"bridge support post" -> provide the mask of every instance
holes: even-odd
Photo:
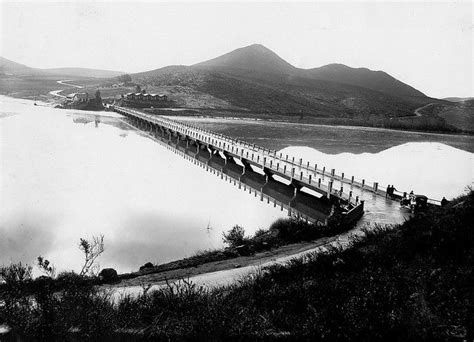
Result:
[[[330,196],[332,192],[333,186],[333,180],[330,180],[328,186],[327,198],[330,199]]]

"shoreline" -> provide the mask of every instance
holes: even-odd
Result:
[[[335,125],[328,124],[306,123],[278,120],[273,120],[256,118],[246,117],[232,117],[220,116],[198,115],[162,115],[165,117],[178,120],[182,119],[190,121],[203,121],[208,120],[210,123],[213,120],[234,122],[258,124],[261,123],[267,123],[280,124],[284,126],[293,125],[316,127],[329,127],[342,128],[350,130],[393,132],[399,132],[407,134],[415,134],[432,135],[445,136],[468,137],[472,137],[474,133],[471,134],[463,132],[455,133],[457,132],[449,132],[431,131],[427,130],[423,131],[395,129],[378,127],[334,124]]]
[[[99,285],[102,288],[108,290],[115,290],[119,295],[128,294],[132,294],[137,295],[146,288],[154,289],[171,284],[176,283],[183,279],[204,287],[211,288],[229,285],[233,284],[241,278],[249,275],[260,269],[276,264],[281,264],[309,253],[317,252],[322,249],[335,244],[347,245],[353,235],[358,235],[362,233],[361,228],[355,228],[346,232],[330,237],[324,237],[313,241],[296,243],[286,245],[275,248],[268,251],[259,252],[249,256],[243,256],[217,261],[207,262],[197,266],[193,267],[180,268],[153,273],[144,274],[133,278],[123,279],[115,283]]]
[[[207,115],[189,115],[184,114],[180,115],[161,115],[173,119],[182,119],[191,121],[210,120],[225,120],[230,122],[257,123],[268,123],[286,125],[296,125],[310,127],[333,127],[351,130],[390,132],[401,132],[407,134],[417,134],[442,136],[465,137],[473,137],[474,133],[464,132],[437,131],[423,130],[409,130],[388,128],[358,125],[330,124],[292,121],[288,120],[280,120],[264,119],[256,117],[237,117],[221,116],[217,115],[213,116]],[[55,90],[49,91],[47,95],[44,95],[46,103],[58,103],[57,100],[66,98],[66,96],[59,94],[66,89]],[[204,110],[208,108],[173,108],[173,112],[177,113],[188,110]],[[31,97],[25,96],[21,96],[16,97],[9,94],[1,94],[1,95],[17,99],[32,100]],[[83,88],[82,86],[65,83],[61,83],[69,80],[59,80],[58,83],[60,84],[78,88]]]

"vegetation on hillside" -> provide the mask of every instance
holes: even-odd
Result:
[[[186,280],[137,297],[125,296],[112,303],[109,293],[98,290],[72,275],[66,277],[71,284],[56,296],[47,285],[39,286],[31,298],[22,292],[28,280],[28,272],[23,265],[6,267],[18,276],[7,278],[7,289],[1,292],[0,318],[21,335],[45,339],[62,339],[75,334],[85,339],[116,339],[120,337],[135,337],[155,339],[192,338],[219,340],[226,338],[257,339],[389,340],[418,341],[472,340],[474,336],[474,194],[472,191],[442,208],[436,208],[419,214],[402,225],[391,227],[373,227],[346,249],[333,248],[326,253],[315,254],[291,261],[288,265],[271,267],[230,287],[214,289],[200,288]],[[232,235],[238,240],[243,236],[237,231]]]

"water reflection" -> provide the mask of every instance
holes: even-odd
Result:
[[[222,232],[239,223],[250,234],[259,228],[268,227],[270,223],[286,214],[258,200],[212,174],[193,165],[139,133],[131,130],[112,113],[102,115],[39,107],[2,97],[1,110],[20,113],[0,119],[2,170],[1,174],[0,221],[1,246],[0,253],[0,264],[18,260],[31,262],[40,254],[53,261],[60,269],[79,268],[81,257],[77,244],[79,238],[103,233],[106,238],[106,251],[102,259],[102,267],[114,267],[121,271],[134,270],[147,261],[159,263],[190,255],[200,249],[221,247]]]

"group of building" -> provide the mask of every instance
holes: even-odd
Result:
[[[83,92],[85,93],[72,93],[68,95],[67,96],[67,100],[74,103],[85,103],[89,101],[89,97],[87,92]]]
[[[145,101],[160,102],[164,102],[168,101],[168,99],[166,95],[156,94],[151,94],[140,92],[136,93],[128,93],[124,96],[126,100],[135,101]]]

